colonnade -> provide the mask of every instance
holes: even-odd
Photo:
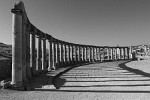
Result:
[[[45,33],[41,31],[32,24],[30,22],[25,11],[24,6],[22,1],[21,1],[17,4],[16,4],[12,10],[13,16],[13,41],[12,48],[13,46],[12,55],[12,80],[11,84],[15,87],[22,87],[26,81],[36,75],[37,75],[42,72],[50,71],[54,71],[61,67],[72,66],[79,64],[92,63],[108,61],[122,60],[126,60],[131,58],[130,54],[131,54],[130,48],[128,47],[117,47],[119,46],[114,47],[102,46],[84,45],[66,42],[55,38],[50,35]]]

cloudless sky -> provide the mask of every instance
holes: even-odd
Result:
[[[126,46],[144,44],[150,44],[150,0],[23,0],[27,14],[30,21],[32,23],[39,29],[44,32],[49,34],[56,38],[66,41],[76,43],[82,44],[86,44],[102,46],[106,45],[111,46],[117,46],[115,45]],[[0,41],[8,44],[12,44],[12,16],[11,9],[17,0],[0,0]]]

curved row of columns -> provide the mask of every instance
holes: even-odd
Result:
[[[131,54],[130,48],[128,47],[104,47],[100,46],[84,45],[71,43],[59,40],[55,38],[50,35],[44,33],[38,29],[33,25],[29,21],[25,11],[24,6],[22,1],[21,1],[13,7],[15,8],[13,10],[12,8],[13,18],[13,39],[12,48],[13,46],[12,55],[12,80],[11,84],[16,87],[22,87],[24,82],[25,82],[33,76],[38,75],[38,73],[45,71],[49,71],[58,69],[59,68],[69,66],[73,66],[79,64],[108,61],[120,60],[121,59],[125,60],[131,58],[130,54]]]

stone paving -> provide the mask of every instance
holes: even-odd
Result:
[[[114,62],[110,62],[97,64],[84,65],[79,67],[76,67],[65,73],[64,73],[59,77],[54,80],[55,84],[55,86],[60,89],[55,89],[55,87],[51,84],[50,80],[51,80],[48,76],[47,79],[46,83],[44,83],[43,86],[34,88],[34,90],[30,91],[23,91],[5,90],[1,89],[0,92],[0,100],[52,100],[149,100],[150,96],[150,77],[146,76],[142,72],[142,74],[137,72],[135,73],[131,70],[127,68],[124,65],[125,61],[118,61]]]

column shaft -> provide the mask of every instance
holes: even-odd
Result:
[[[41,42],[41,36],[39,36],[38,39],[38,43],[37,56],[37,66],[36,70],[40,71],[42,69],[41,66],[41,59],[42,55]]]
[[[52,70],[53,61],[52,54],[52,40],[50,38],[49,43],[49,64],[48,71]]]
[[[23,83],[21,82],[23,82],[22,75],[22,61],[23,63],[22,58],[22,54],[23,56],[22,49],[22,23],[23,25],[22,20],[22,15],[18,12],[17,14],[13,14],[13,21],[12,26],[13,24],[12,35],[12,79],[11,84],[16,86],[17,87],[22,87]]]
[[[65,66],[64,65],[64,55],[63,44],[61,44],[61,67]]]
[[[60,53],[59,42],[56,43],[57,47],[57,59],[56,57],[57,63],[57,67],[60,67]]]
[[[42,55],[42,70],[46,71],[46,34],[44,39],[43,37],[43,49],[42,52],[43,50]]]
[[[27,67],[26,72],[27,74],[27,78],[31,79],[32,75],[31,74],[30,61],[30,35],[29,31],[27,31],[26,38],[26,69]]]
[[[33,32],[31,36],[32,36],[32,40],[30,41],[32,41],[31,46],[31,59],[32,61],[31,60],[32,64],[31,67],[32,65],[32,74],[35,75],[36,69],[36,56],[35,43],[35,35],[36,29],[35,32]]]
[[[53,43],[53,70],[57,69],[56,68],[56,45],[54,41]]]
[[[71,49],[69,44],[68,46],[68,62],[70,66],[71,62],[71,51],[70,53]]]

